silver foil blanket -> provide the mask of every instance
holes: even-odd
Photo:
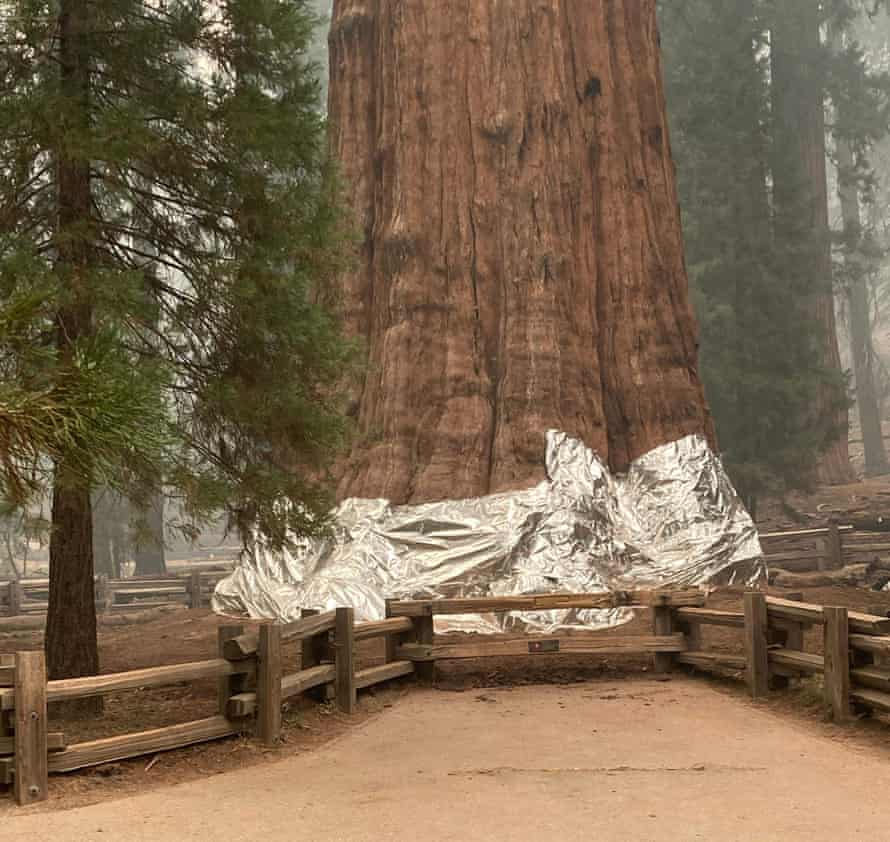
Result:
[[[660,447],[637,459],[626,475],[614,476],[591,449],[560,431],[547,434],[546,460],[547,480],[531,489],[480,498],[396,507],[385,500],[347,499],[335,510],[333,534],[326,538],[294,541],[289,549],[273,551],[256,535],[234,572],[218,584],[212,602],[215,612],[293,622],[304,608],[325,609],[353,605],[357,621],[383,618],[386,598],[499,596],[554,592],[596,592],[670,586],[706,585],[717,580],[755,582],[764,572],[756,528],[733,488],[719,460],[702,437],[690,436]],[[619,624],[630,617],[626,608],[612,611],[552,611],[510,615],[450,617],[439,629],[491,632],[519,629],[546,632],[577,626],[593,628]]]

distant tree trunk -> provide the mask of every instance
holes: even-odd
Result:
[[[109,578],[118,578],[120,572],[115,563],[112,545],[112,536],[109,529],[109,520],[103,511],[104,502],[100,493],[94,493],[91,500],[93,517],[94,518],[92,534],[94,569],[95,575],[103,575]]]
[[[148,508],[144,513],[145,524],[141,524],[137,534],[134,548],[135,574],[140,576],[166,573],[164,533],[164,495],[159,493],[154,495]]]
[[[104,575],[110,578],[121,578],[121,566],[126,550],[124,539],[129,518],[128,509],[125,502],[121,496],[109,488],[100,488],[93,491],[92,497],[94,569],[97,575]]]
[[[824,482],[835,484],[853,481],[854,477],[849,459],[847,409],[838,385],[843,379],[837,337],[832,278],[833,274],[828,209],[824,109],[824,74],[820,57],[820,8],[816,0],[783,0],[776,4],[771,46],[774,144],[773,180],[778,233],[797,244],[796,266],[788,270],[809,272],[811,284],[811,304],[813,315],[822,329],[817,338],[823,369],[836,375],[835,382],[827,382],[814,396],[813,419],[830,430],[830,440],[818,467],[819,478]]]
[[[470,496],[529,485],[543,476],[544,433],[554,427],[579,437],[621,471],[642,452],[692,432],[715,438],[697,369],[697,331],[689,302],[673,164],[668,140],[654,0],[335,0],[332,21],[329,113],[334,154],[340,160],[364,237],[359,266],[343,279],[347,323],[366,340],[370,363],[357,405],[360,434],[340,480],[340,495],[383,496],[399,502]]]
[[[862,231],[858,191],[854,176],[854,155],[849,143],[839,139],[836,150],[838,173],[838,190],[842,211],[844,230],[845,262],[849,310],[851,354],[853,362],[857,404],[864,447],[866,475],[873,476],[887,473],[890,469],[884,444],[880,411],[875,384],[874,357],[868,278],[863,266],[861,253]]]
[[[77,140],[87,129],[89,118],[90,71],[85,33],[85,18],[88,6],[76,0],[61,0],[59,8],[59,34],[60,82],[69,102],[80,104],[65,115],[57,128],[62,139],[56,159],[57,191],[59,205],[56,273],[66,296],[57,316],[56,338],[60,359],[73,367],[78,344],[93,334],[92,296],[87,277],[91,256],[89,221],[92,216],[90,161],[79,150]],[[64,459],[55,464],[50,545],[50,587],[45,642],[48,677],[54,679],[96,674],[99,668],[94,591],[91,492],[90,478],[72,470]],[[102,709],[101,699],[88,699],[69,704],[69,708],[87,711]]]

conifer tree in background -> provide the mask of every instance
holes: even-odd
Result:
[[[828,85],[828,63],[820,32],[826,17],[817,0],[781,0],[772,4],[769,16],[771,87],[771,148],[775,233],[784,255],[780,270],[783,278],[794,284],[808,285],[807,303],[820,329],[812,336],[822,360],[825,378],[814,393],[811,411],[815,424],[827,424],[828,435],[819,467],[819,478],[828,483],[841,483],[853,480],[848,451],[847,405],[836,328],[826,166],[825,98]]]
[[[764,3],[759,0],[683,0],[661,4],[661,18],[669,110],[674,141],[690,275],[701,331],[703,376],[727,467],[753,513],[758,497],[808,485],[833,425],[820,424],[811,411],[813,399],[828,376],[814,339],[820,331],[811,309],[811,276],[787,270],[792,261],[789,244],[775,236],[770,191],[769,55]]]
[[[848,478],[849,460],[845,454],[844,385],[836,353],[833,295],[841,292],[849,303],[857,404],[868,444],[867,471],[885,471],[876,393],[867,286],[881,255],[874,238],[856,222],[860,204],[871,203],[879,181],[868,158],[888,129],[887,77],[856,43],[864,32],[872,38],[872,53],[887,43],[874,35],[887,17],[874,4],[848,0],[820,3],[815,0],[678,0],[661,4],[667,84],[690,269],[702,331],[702,368],[728,467],[747,498],[808,486],[816,477],[821,453],[828,453],[834,480]],[[832,267],[825,166],[827,132],[838,173],[845,232],[838,239],[842,260]],[[824,125],[824,105],[828,103],[833,122]],[[820,35],[828,30],[833,38],[831,49]]]
[[[866,16],[861,9],[842,4],[830,21],[829,92],[832,105],[832,132],[840,212],[839,259],[836,264],[836,287],[846,298],[851,357],[853,365],[856,401],[863,444],[865,475],[885,474],[890,469],[883,438],[880,404],[877,389],[877,361],[872,332],[872,286],[882,254],[872,226],[868,224],[866,212],[872,207],[879,182],[871,161],[876,145],[887,137],[890,106],[890,77],[878,67],[871,67],[857,36],[864,32],[880,45],[877,35],[882,23],[886,30],[887,20],[885,13],[878,15],[873,7]]]
[[[325,308],[327,281],[340,266],[343,237],[326,162],[317,78],[306,57],[315,22],[307,3],[299,0],[170,0],[164,3],[112,0],[15,1],[5,3],[0,21],[0,461],[6,497],[20,497],[52,483],[51,584],[46,639],[49,672],[52,678],[94,673],[98,666],[94,610],[90,491],[102,482],[122,489],[137,503],[163,487],[175,490],[195,519],[226,509],[242,528],[257,522],[274,539],[282,540],[287,527],[303,532],[318,528],[330,501],[319,471],[342,437],[338,387],[353,352]]]

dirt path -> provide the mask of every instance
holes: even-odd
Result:
[[[669,682],[642,680],[463,692],[417,691],[355,730],[318,750],[277,762],[116,801],[65,811],[28,811],[4,817],[3,834],[9,838],[167,842],[215,839],[313,840],[355,842],[418,838],[432,842],[484,840],[595,839],[600,842],[713,840],[747,842],[885,839],[890,816],[884,793],[890,788],[890,762],[885,753],[850,746],[696,681],[677,679]]]

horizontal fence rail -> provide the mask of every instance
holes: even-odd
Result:
[[[524,596],[415,600],[391,602],[391,616],[396,617],[412,617],[568,609],[609,609],[619,607],[651,607],[656,605],[689,606],[703,605],[705,598],[704,594],[697,589],[674,591],[645,591],[575,594],[548,594]]]
[[[627,655],[657,653],[679,653],[685,650],[684,636],[679,634],[660,636],[649,636],[637,635],[625,636],[611,635],[597,638],[587,637],[533,636],[516,639],[454,644],[403,644],[396,649],[398,657],[406,660],[417,661],[430,661],[454,659],[467,659],[521,655],[540,655],[561,653],[603,655]]]
[[[194,570],[183,574],[112,580],[101,576],[95,579],[95,602],[98,613],[135,611],[166,607],[200,608],[208,606],[217,583],[229,574],[231,565],[223,561],[214,565],[227,568],[220,570]],[[47,611],[48,603],[49,580],[34,578],[0,582],[0,618],[43,614]]]
[[[774,532],[764,532],[759,535],[765,559],[769,565],[771,581],[782,586],[797,587],[808,584],[807,575],[821,573],[821,577],[814,575],[815,583],[846,582],[857,584],[867,576],[884,579],[876,574],[875,568],[886,573],[890,580],[890,524],[885,531],[882,524],[874,523],[857,526],[832,523],[825,527]]]

